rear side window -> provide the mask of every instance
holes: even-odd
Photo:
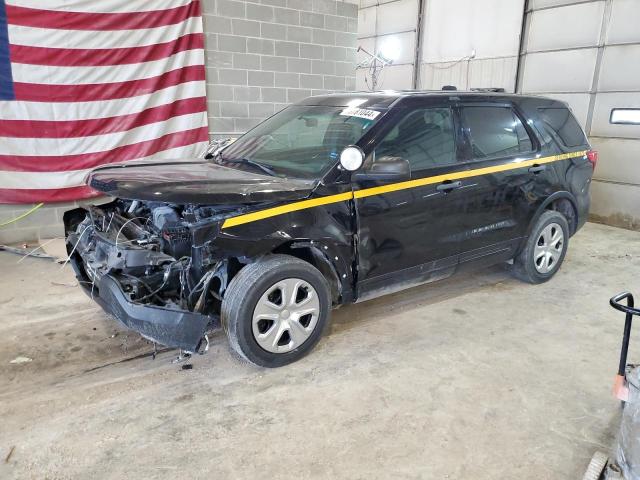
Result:
[[[478,106],[467,106],[462,108],[462,118],[469,135],[473,156],[476,159],[507,156],[529,152],[533,151],[533,143],[520,119],[510,107]]]
[[[456,159],[456,152],[452,114],[450,108],[421,108],[409,112],[387,135],[376,149],[376,159],[385,156],[398,156],[406,159],[410,163],[412,170],[418,171],[423,169],[455,163]]]
[[[574,147],[588,144],[585,136],[580,126],[568,108],[539,108],[538,110],[544,125],[554,137],[558,139],[567,147]]]

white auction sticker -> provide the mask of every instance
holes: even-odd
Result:
[[[345,116],[351,116],[370,120],[374,120],[381,112],[376,111],[367,109],[355,108],[347,108],[340,113],[340,115]]]

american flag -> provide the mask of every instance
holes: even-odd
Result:
[[[63,201],[89,197],[94,194],[82,181],[91,168],[107,163],[146,158],[173,158],[195,156],[205,147],[208,138],[202,22],[199,0],[0,0],[0,203],[25,203],[39,201]]]

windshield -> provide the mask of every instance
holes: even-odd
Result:
[[[344,147],[355,143],[382,117],[382,112],[372,110],[344,107],[312,106],[290,106],[268,119],[227,147],[223,149],[219,159],[223,162],[233,162],[233,166],[243,164],[249,166],[259,164],[278,176],[289,176],[303,178],[318,178],[337,162],[340,153]]]

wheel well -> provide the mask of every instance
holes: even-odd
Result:
[[[336,273],[333,267],[330,263],[320,251],[310,246],[294,246],[294,242],[284,244],[273,250],[272,254],[285,254],[295,257],[312,265],[323,275],[330,287],[332,302],[335,304],[339,302],[341,294],[341,286]]]
[[[324,276],[330,288],[332,301],[335,305],[339,303],[342,293],[342,286],[339,281],[337,274],[332,266],[322,253],[312,247],[302,246],[294,246],[294,242],[290,242],[282,245],[273,250],[270,254],[283,254],[295,257],[312,265]],[[239,272],[243,268],[247,265],[247,261],[234,257],[230,257],[227,266],[227,285]],[[225,296],[223,291],[222,296]]]
[[[551,202],[546,206],[546,210],[554,210],[564,215],[567,220],[569,224],[570,230],[570,234],[572,235],[576,232],[578,219],[577,216],[577,210],[575,206],[572,201],[567,198],[559,198]]]

